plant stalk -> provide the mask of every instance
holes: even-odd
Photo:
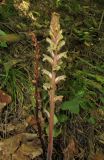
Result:
[[[48,141],[49,141],[48,145],[47,160],[51,160],[52,158],[53,143],[53,135],[54,121],[54,115],[55,105],[55,101],[54,100],[56,87],[55,80],[56,75],[54,71],[52,73],[51,87],[52,87],[49,94],[50,98],[50,111],[49,126],[49,137]]]
[[[39,80],[40,76],[39,69],[40,52],[40,49],[39,44],[36,37],[34,33],[33,32],[29,34],[32,36],[32,40],[34,47],[36,51],[35,56],[34,73],[35,87],[35,93],[34,97],[35,95],[36,105],[36,117],[38,132],[41,143],[41,144],[43,151],[43,156],[45,159],[45,146],[44,141],[42,136],[42,132],[39,116],[39,111],[42,110],[41,99],[39,85]]]
[[[47,38],[47,42],[49,43],[48,52],[51,54],[49,55],[44,55],[44,61],[48,61],[48,62],[51,66],[51,70],[49,70],[43,69],[43,74],[44,74],[49,77],[48,82],[49,83],[45,83],[43,87],[44,87],[44,89],[48,91],[50,102],[50,109],[49,126],[49,132],[48,143],[47,160],[52,160],[53,142],[53,137],[54,121],[55,103],[58,101],[62,101],[62,97],[64,96],[57,96],[56,93],[57,86],[56,86],[60,81],[65,79],[65,77],[64,75],[58,76],[58,72],[60,68],[61,60],[63,57],[66,58],[66,52],[64,52],[60,53],[61,48],[64,46],[65,42],[63,39],[62,30],[60,29],[59,16],[60,18],[59,14],[55,13],[53,13],[50,25],[50,38]]]

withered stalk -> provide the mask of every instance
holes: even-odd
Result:
[[[38,132],[42,147],[43,151],[43,154],[45,158],[45,146],[44,141],[42,136],[42,132],[39,116],[39,112],[42,111],[41,99],[40,92],[40,87],[39,85],[40,79],[39,66],[40,64],[39,65],[40,61],[40,47],[36,37],[34,33],[33,32],[29,35],[31,35],[32,42],[35,49],[35,54],[34,58],[35,56],[34,63],[34,72],[35,88],[35,93],[34,97],[35,95],[36,105],[36,117]]]

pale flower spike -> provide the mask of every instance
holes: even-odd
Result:
[[[53,59],[49,56],[44,54],[43,57],[44,55],[43,61],[47,61],[51,64],[53,64]]]
[[[54,115],[55,105],[57,101],[62,101],[63,96],[59,95],[59,96],[56,95],[57,85],[60,81],[65,80],[66,76],[64,75],[59,75],[58,77],[58,71],[60,70],[62,63],[61,64],[62,58],[67,58],[67,52],[61,52],[62,47],[65,45],[65,42],[63,38],[62,31],[60,28],[59,18],[60,18],[59,14],[55,13],[53,13],[50,25],[50,30],[49,32],[50,38],[47,38],[46,40],[49,44],[48,51],[50,55],[51,56],[45,55],[44,56],[43,61],[47,61],[50,65],[49,72],[48,70],[48,66],[46,71],[46,69],[43,70],[43,74],[47,75],[49,77],[48,82],[43,85],[44,89],[48,91],[50,102],[49,100],[50,105],[50,109],[49,126],[49,132],[48,147],[47,156],[47,160],[52,160],[53,141],[53,135],[54,119]]]
[[[43,69],[43,74],[47,75],[51,80],[52,76],[51,72],[47,71],[49,70]]]

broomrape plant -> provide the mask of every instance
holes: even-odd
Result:
[[[48,91],[50,102],[50,110],[49,127],[49,134],[48,145],[47,160],[51,160],[52,159],[53,141],[53,135],[54,119],[54,115],[55,105],[57,101],[62,101],[63,96],[58,96],[56,95],[57,85],[60,81],[65,80],[65,75],[61,75],[59,76],[57,75],[59,70],[60,70],[62,61],[62,58],[66,58],[67,56],[67,52],[61,52],[62,47],[65,45],[65,41],[63,39],[62,30],[60,29],[59,16],[60,18],[59,14],[55,13],[53,13],[50,25],[50,30],[49,32],[50,38],[47,38],[47,43],[48,41],[49,45],[48,49],[49,55],[44,55],[43,61],[47,61],[50,65],[50,71],[43,69],[43,74],[45,74],[48,78],[48,82],[43,85],[44,89]]]

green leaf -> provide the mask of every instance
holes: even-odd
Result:
[[[15,65],[20,62],[22,61],[18,59],[13,59],[11,60],[10,60],[7,62],[3,64],[6,72],[7,75],[9,71],[14,65]]]
[[[100,97],[101,102],[104,104],[104,97]]]
[[[83,99],[85,92],[84,88],[83,90],[79,90],[76,94],[74,98],[69,101],[64,102],[61,107],[62,110],[68,110],[72,113],[79,114],[80,110],[80,104],[84,101],[84,97]]]
[[[61,128],[54,128],[53,132],[53,136],[54,138],[59,136],[61,133]]]
[[[58,123],[58,119],[56,115],[54,115],[54,125]]]
[[[104,106],[99,107],[104,111]]]
[[[58,119],[56,115],[54,113],[54,124],[55,126],[58,122]],[[49,111],[45,109],[46,110],[44,110],[47,115],[48,119],[50,116],[50,115]]]
[[[102,85],[100,83],[96,82],[93,80],[86,79],[86,84],[100,91],[101,93],[102,91]]]
[[[72,100],[64,102],[61,107],[62,110],[68,110],[72,113],[79,114],[80,110],[79,106],[80,102],[80,99],[77,97],[73,98]]]
[[[97,81],[102,82],[100,83],[104,84],[104,77],[99,75],[96,75],[95,77]]]
[[[91,116],[89,119],[86,120],[91,124],[95,124],[96,123],[96,119],[95,118]]]
[[[6,35],[6,33],[4,31],[0,30],[0,36]]]
[[[88,110],[88,106],[86,102],[88,101],[83,100],[82,102],[81,100],[80,107],[84,110]]]
[[[61,133],[61,128],[55,128],[54,126],[53,132],[53,136],[54,138],[59,136]],[[46,129],[46,133],[49,137],[49,126],[47,126]]]
[[[7,47],[7,46],[6,42],[0,42],[0,47],[4,47],[3,48]],[[3,36],[7,34],[3,31],[1,30],[0,30],[0,36]]]
[[[7,46],[6,42],[0,42],[0,47],[4,48],[8,47]]]
[[[60,114],[62,115],[59,115],[58,120],[60,123],[66,122],[68,120],[68,116],[64,114]]]

